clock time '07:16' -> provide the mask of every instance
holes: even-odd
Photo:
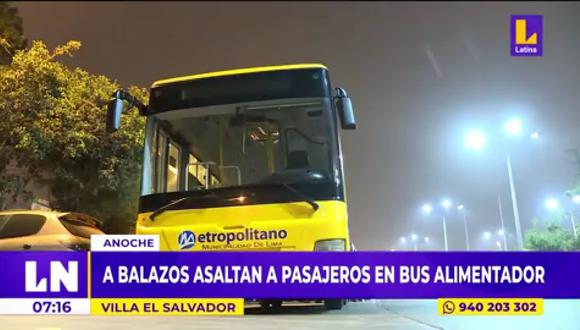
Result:
[[[53,301],[47,300],[45,301],[35,301],[32,305],[32,309],[34,313],[43,314],[66,313],[70,313],[72,308],[71,307],[71,301]]]

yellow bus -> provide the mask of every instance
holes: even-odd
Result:
[[[109,132],[117,131],[121,122],[121,113],[136,105],[147,118],[145,132],[142,185],[136,234],[159,234],[162,250],[181,251],[349,251],[350,246],[344,178],[339,133],[339,128],[354,129],[356,125],[350,100],[344,89],[331,87],[328,69],[321,64],[295,64],[289,65],[238,69],[160,80],[151,85],[149,105],[144,105],[124,91],[118,90],[109,104],[107,127]],[[343,302],[330,300],[325,302],[329,308],[340,308]],[[277,306],[281,302],[268,302]]]

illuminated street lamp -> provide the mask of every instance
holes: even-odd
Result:
[[[443,201],[442,199],[441,206],[446,210],[447,210],[452,206],[452,202],[450,200],[446,199],[445,199]]]
[[[411,237],[412,242],[413,240],[413,247],[414,251],[417,251],[417,240],[418,236],[416,234],[412,234]]]
[[[490,231],[483,231],[482,236],[483,240],[488,241],[490,241],[495,240],[495,245],[498,249],[502,250],[507,251],[506,244],[506,242],[504,238],[502,244],[502,237],[503,239],[506,235],[505,231],[503,229],[499,229],[496,233],[498,238],[496,239],[496,236],[494,236],[494,232]]]
[[[575,204],[580,204],[580,195],[574,195],[572,198],[572,202]]]
[[[414,233],[412,235],[406,236],[401,237],[400,240],[401,244],[405,245],[409,240],[409,238],[413,245],[413,250],[416,251],[418,250],[419,237],[420,236]],[[429,238],[427,237],[424,238],[426,244],[427,243],[429,242]]]
[[[553,198],[548,198],[545,202],[545,206],[548,210],[553,212],[559,209],[559,202],[557,199]]]
[[[501,228],[497,231],[497,235],[502,239],[503,243],[503,245],[499,240],[498,243],[499,243],[498,247],[499,247],[505,251],[507,251],[507,243],[505,230],[502,228]]]
[[[536,132],[531,133],[530,138],[533,140],[538,140],[540,137],[540,133],[536,131]]]
[[[430,241],[429,237],[425,236],[424,238],[424,242],[428,244]]]
[[[474,130],[467,133],[464,138],[464,144],[466,148],[479,151],[483,149],[484,148],[486,143],[486,139],[484,133],[478,130]]]
[[[429,204],[424,204],[421,208],[421,209],[424,214],[429,215],[432,211],[433,209],[431,205]]]
[[[500,244],[495,244],[501,249],[505,251],[507,251],[507,246],[506,233],[504,229],[502,228],[501,228],[497,230],[497,236],[501,239],[497,242]]]
[[[521,120],[517,118],[512,118],[506,122],[504,127],[506,132],[510,135],[518,135],[522,132],[522,128],[523,126]]]

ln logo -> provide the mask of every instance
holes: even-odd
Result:
[[[193,232],[189,231],[184,231],[179,234],[178,239],[178,244],[180,249],[187,249],[192,248],[195,244],[195,235]]]
[[[60,261],[50,261],[50,269],[49,278],[44,277],[38,278],[37,265],[37,261],[25,261],[25,292],[47,292],[47,283],[49,280],[50,286],[50,292],[60,292],[62,286],[69,292],[78,292],[78,261],[69,261],[66,269]]]
[[[543,38],[542,15],[511,15],[511,43],[511,56],[542,56],[543,52]]]

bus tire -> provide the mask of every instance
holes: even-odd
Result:
[[[343,300],[341,299],[329,299],[324,301],[324,306],[325,304],[326,309],[331,310],[341,310],[343,306]]]

